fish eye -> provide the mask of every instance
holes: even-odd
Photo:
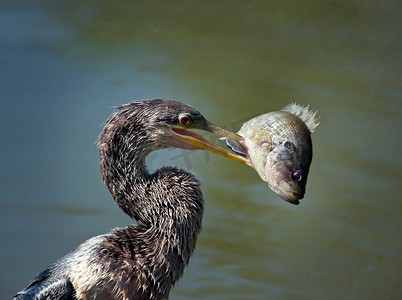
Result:
[[[191,116],[190,116],[186,114],[181,114],[178,119],[178,122],[182,125],[187,126],[191,125],[192,121],[192,120]]]
[[[294,173],[293,171],[292,177],[295,181],[299,181],[299,183],[302,179],[302,176],[300,172],[299,171],[295,171]]]
[[[284,144],[284,146],[285,148],[290,149],[292,148],[292,143],[288,141],[287,140]]]

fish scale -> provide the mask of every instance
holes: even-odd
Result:
[[[237,153],[248,157],[251,165],[268,185],[275,192],[282,198],[287,201],[294,204],[299,204],[299,200],[304,197],[305,189],[310,166],[312,159],[312,150],[311,133],[315,130],[319,123],[316,116],[317,112],[310,110],[308,105],[305,107],[294,103],[287,106],[280,111],[271,112],[256,117],[244,123],[238,133],[245,140],[240,142],[226,139],[227,146],[233,151]]]

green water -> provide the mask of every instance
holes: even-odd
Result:
[[[148,160],[151,169],[167,164],[180,166],[195,173],[202,182],[206,206],[203,230],[199,238],[196,251],[183,277],[170,294],[172,299],[400,299],[402,295],[402,187],[401,128],[402,124],[402,81],[401,4],[396,1],[112,1],[0,1],[0,189],[1,255],[0,298],[8,299],[40,271],[86,239],[130,223],[130,219],[118,210],[100,179],[97,150],[94,143],[104,122],[115,106],[132,100],[156,97],[179,99],[198,108],[210,122],[235,131],[247,120],[257,115],[279,109],[294,101],[312,106],[322,117],[322,122],[313,135],[314,155],[306,195],[299,206],[292,206],[276,196],[251,168],[209,153],[168,150],[152,154]]]

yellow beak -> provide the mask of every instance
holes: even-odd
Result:
[[[189,130],[181,128],[171,128],[179,136],[181,141],[196,147],[200,149],[204,149],[216,153],[220,155],[245,164],[250,165],[248,158],[238,155],[217,145],[205,138],[201,135]],[[208,122],[205,128],[201,129],[211,132],[220,136],[239,141],[243,141],[242,137],[236,134],[218,127]]]

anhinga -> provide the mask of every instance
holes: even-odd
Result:
[[[206,149],[243,163],[247,163],[247,159],[223,149],[191,130],[198,129],[210,132],[230,139],[241,140],[240,136],[217,127],[206,120],[196,109],[174,100],[152,99],[132,103],[119,107],[115,113],[111,115],[99,137],[100,165],[103,179],[117,204],[124,212],[137,221],[136,225],[115,229],[111,232],[89,239],[35,277],[24,290],[15,295],[15,299],[167,299],[172,286],[181,276],[195,247],[197,237],[201,229],[204,204],[199,182],[193,175],[183,170],[172,167],[163,167],[150,174],[147,170],[145,163],[146,156],[151,152],[162,148],[175,147],[192,150],[199,149]]]

